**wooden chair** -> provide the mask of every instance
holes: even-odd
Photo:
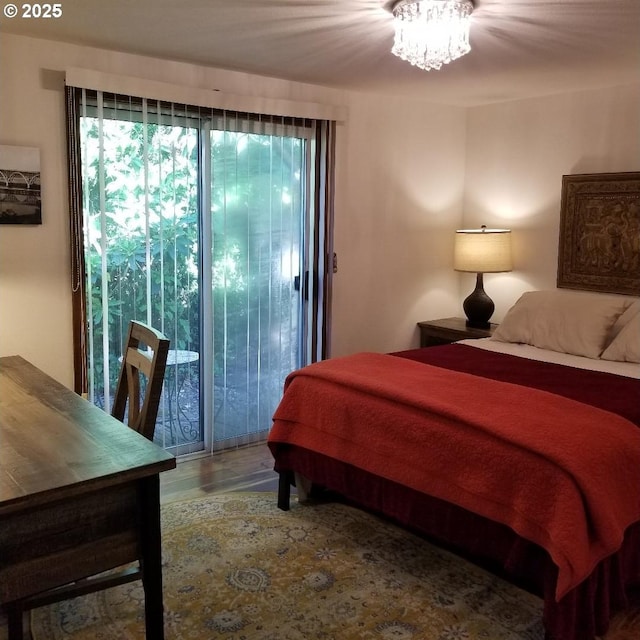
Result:
[[[150,440],[153,440],[156,420],[160,401],[169,346],[169,340],[160,332],[146,325],[136,321],[131,321],[122,359],[122,364],[111,414],[124,423],[125,413],[128,407],[127,425]],[[141,373],[147,378],[143,396],[141,394]],[[147,349],[141,349],[141,343],[146,345]]]
[[[127,425],[147,438],[153,440],[170,341],[160,332],[147,325],[131,320],[122,358],[122,363],[111,415],[123,423],[127,411]],[[45,605],[123,584],[139,579],[144,579],[144,568],[137,562],[138,566],[130,566],[118,571],[87,578],[8,604],[6,608],[9,640],[22,639],[24,635],[24,612]],[[145,379],[141,385],[142,375]],[[140,393],[144,386],[144,393]]]

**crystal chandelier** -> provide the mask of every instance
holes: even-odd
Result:
[[[470,51],[469,38],[470,16],[473,10],[473,3],[469,0],[399,0],[391,9],[395,24],[395,37],[392,53],[418,67],[425,70],[436,69],[462,56]]]

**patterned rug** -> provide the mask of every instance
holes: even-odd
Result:
[[[337,503],[302,506],[294,502],[290,512],[278,511],[274,493],[232,493],[163,505],[164,592],[167,640],[328,640],[332,639],[409,640],[543,640],[541,600],[513,586],[395,526],[356,509]],[[34,640],[143,640],[143,597],[140,582],[35,610],[32,615]]]

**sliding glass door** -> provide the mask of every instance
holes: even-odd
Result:
[[[255,123],[254,132],[240,132],[236,123],[227,122],[224,128],[211,130],[209,138],[211,163],[210,188],[212,279],[211,320],[205,323],[211,330],[211,407],[214,448],[221,443],[241,443],[253,440],[270,426],[271,416],[282,391],[282,384],[287,374],[302,364],[302,298],[299,283],[303,255],[302,246],[305,215],[305,165],[309,147],[305,138],[265,133],[263,123]]]
[[[140,320],[162,330],[171,340],[161,407],[154,440],[177,454],[235,446],[265,438],[287,373],[315,358],[309,347],[318,298],[304,276],[317,251],[317,209],[310,191],[315,181],[316,143],[310,124],[220,112],[204,112],[174,105],[83,92],[79,107],[79,120],[87,296],[87,349],[90,399],[109,410],[120,364],[121,348],[130,318]]]

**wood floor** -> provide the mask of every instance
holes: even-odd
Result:
[[[164,503],[233,491],[277,491],[278,477],[273,468],[273,459],[266,444],[259,444],[184,462],[179,462],[176,469],[161,474],[161,498]],[[640,636],[640,593],[638,591],[630,609],[615,616],[611,623],[611,628],[603,640],[638,640]]]
[[[258,444],[178,463],[175,469],[160,474],[162,502],[168,502],[193,498],[232,491],[277,491],[278,477],[273,468],[273,458],[266,444]]]

